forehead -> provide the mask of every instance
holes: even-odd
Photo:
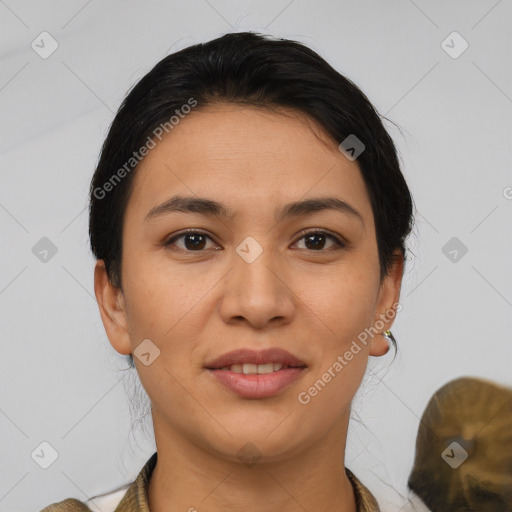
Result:
[[[149,152],[136,170],[131,199],[136,207],[148,210],[158,202],[175,193],[205,197],[214,197],[219,201],[243,209],[251,203],[258,203],[261,210],[273,200],[291,201],[310,196],[335,195],[354,204],[363,215],[371,215],[371,209],[363,180],[357,162],[348,160],[338,149],[338,145],[319,124],[301,112],[281,109],[273,111],[256,107],[230,104],[217,104],[187,115]]]
[[[189,161],[200,158],[227,160],[232,161],[246,156],[258,154],[260,161],[266,156],[285,157],[290,160],[299,159],[306,157],[307,161],[318,158],[319,153],[333,152],[337,148],[337,144],[316,121],[299,111],[280,107],[266,108],[228,103],[217,103],[201,109],[197,109],[180,121],[165,138],[168,149],[173,150],[179,145],[183,152],[189,152],[188,157]],[[197,145],[199,138],[202,144]]]

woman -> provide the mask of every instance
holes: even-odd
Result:
[[[395,147],[372,104],[354,84],[338,73],[316,53],[297,42],[273,39],[252,33],[234,33],[180,51],[161,60],[128,94],[112,124],[91,184],[90,230],[91,246],[96,259],[95,292],[106,333],[115,350],[128,357],[150,399],[157,450],[119,501],[116,511],[227,510],[263,511],[336,510],[347,512],[379,511],[378,503],[368,490],[344,464],[345,446],[352,401],[365,372],[369,356],[385,355],[393,338],[389,330],[396,315],[406,252],[404,244],[412,226],[412,199],[398,163]],[[80,501],[69,499],[44,510],[89,510]]]

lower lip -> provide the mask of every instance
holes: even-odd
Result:
[[[265,374],[252,374],[248,375],[225,370],[215,370],[209,369],[208,371],[216,377],[218,381],[232,391],[245,398],[266,398],[271,397],[277,394],[297,379],[301,377],[305,368],[289,368]]]

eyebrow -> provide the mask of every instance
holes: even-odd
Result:
[[[152,208],[145,217],[145,221],[148,221],[159,216],[175,212],[196,213],[207,216],[213,216],[227,218],[233,218],[236,214],[225,205],[214,200],[198,197],[188,197],[179,195],[175,195],[159,205]],[[338,198],[329,196],[329,197],[310,198],[305,200],[292,202],[285,205],[276,213],[276,221],[279,222],[291,218],[314,213],[326,210],[333,210],[341,212],[357,219],[364,225],[364,221],[362,216],[355,208],[345,201]]]

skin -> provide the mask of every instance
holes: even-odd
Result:
[[[272,112],[250,106],[219,104],[191,113],[148,154],[137,169],[123,224],[122,290],[111,286],[101,259],[95,267],[95,291],[105,331],[116,352],[130,355],[144,339],[149,339],[160,349],[160,356],[147,366],[134,356],[138,375],[151,401],[158,460],[148,487],[151,512],[241,510],[246,512],[311,510],[356,512],[353,489],[344,470],[345,447],[352,400],[364,376],[369,356],[383,356],[389,347],[385,337],[376,334],[346,366],[306,406],[298,402],[298,393],[306,391],[350,346],[359,333],[373,324],[399,300],[403,263],[401,252],[382,283],[379,274],[379,263],[373,212],[357,162],[350,162],[318,124],[300,113],[282,110]],[[218,383],[202,366],[222,354],[242,347],[256,350],[281,346],[308,364],[301,378],[271,398],[243,399]],[[149,211],[175,194],[203,197],[220,201],[237,213],[233,218],[208,217],[197,213],[169,213],[144,221]],[[334,210],[325,210],[276,223],[274,213],[286,202],[333,195],[349,203],[361,214],[362,219]],[[335,251],[336,243],[328,238],[308,246],[301,230],[308,228],[326,229],[344,238],[348,246]],[[209,234],[199,252],[186,236],[167,247],[163,243],[185,228],[196,228]],[[249,235],[258,241],[264,252],[249,264],[234,250]],[[262,456],[254,466],[244,465],[236,453],[250,441]],[[391,318],[379,332],[392,326]]]

